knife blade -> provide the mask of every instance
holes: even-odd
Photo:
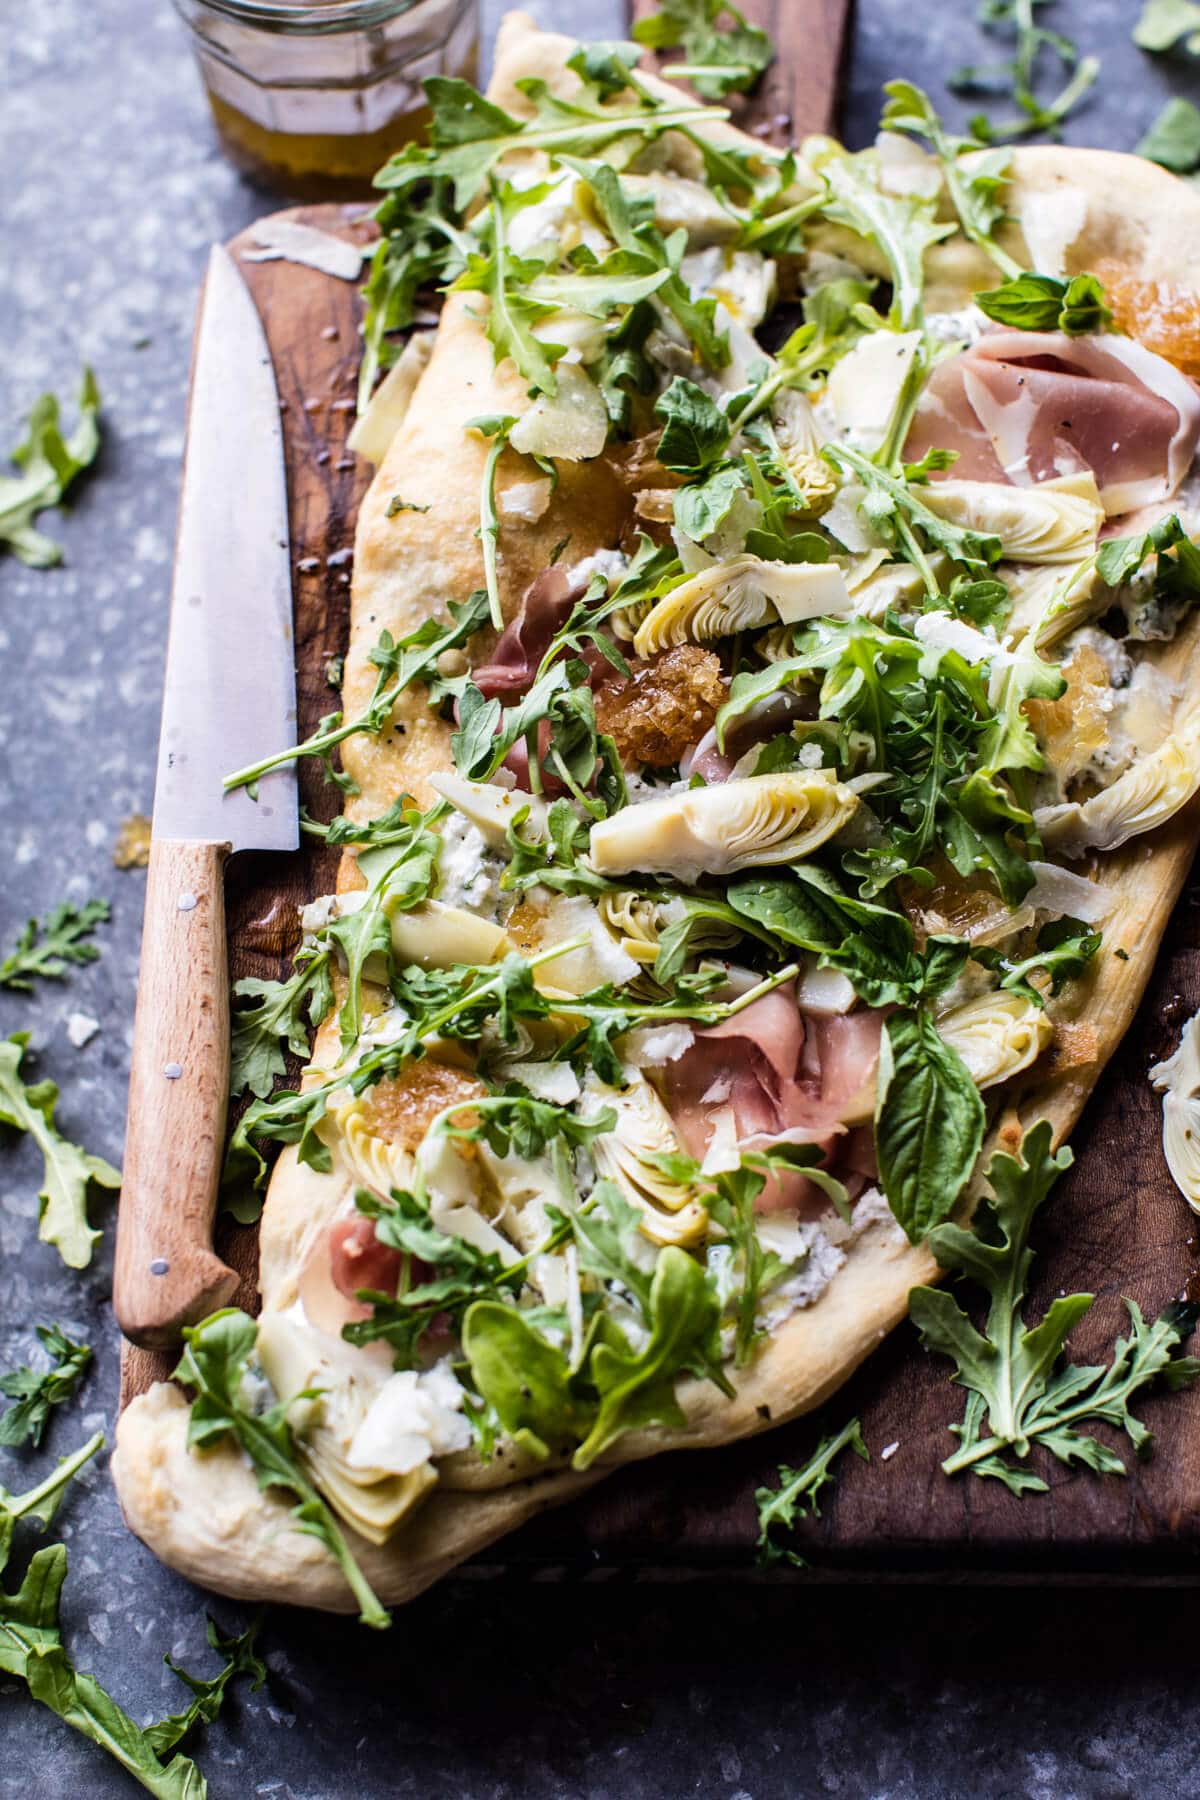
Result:
[[[269,348],[251,295],[226,250],[212,248],[196,330],[179,519],[131,1072],[125,1163],[114,1272],[114,1306],[125,1337],[148,1348],[169,1348],[183,1328],[230,1300],[239,1279],[212,1251],[211,1234],[224,1142],[229,1066],[229,1002],[223,882],[225,860],[232,849],[292,850],[299,843],[295,767],[272,771],[259,782],[257,801],[244,790],[223,794],[224,773],[295,743],[296,709],[287,493],[279,407]]]

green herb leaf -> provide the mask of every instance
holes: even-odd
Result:
[[[516,1445],[543,1461],[553,1450],[577,1439],[586,1428],[586,1416],[573,1393],[568,1358],[531,1326],[514,1306],[477,1300],[463,1319],[462,1345],[476,1389],[491,1406]]]
[[[92,370],[85,365],[78,401],[79,419],[73,433],[65,439],[61,431],[59,402],[53,393],[45,393],[36,401],[28,418],[27,435],[12,453],[12,459],[21,472],[19,476],[0,476],[0,542],[31,567],[46,568],[62,562],[61,546],[37,529],[33,521],[41,511],[60,504],[74,479],[94,461],[100,446],[99,414],[100,395]]]
[[[1166,52],[1181,45],[1190,52],[1200,53],[1200,5],[1194,0],[1144,0],[1142,12],[1132,34],[1133,41],[1139,48],[1154,53]]]
[[[39,1239],[55,1246],[67,1267],[82,1268],[90,1263],[93,1245],[101,1233],[89,1226],[87,1218],[88,1188],[93,1184],[111,1189],[120,1187],[121,1173],[102,1158],[86,1152],[62,1136],[53,1119],[59,1095],[57,1085],[48,1079],[26,1087],[20,1073],[29,1033],[16,1033],[0,1043],[0,1123],[29,1134],[41,1152],[44,1164],[43,1183],[39,1193]]]
[[[184,1329],[185,1349],[173,1377],[194,1392],[188,1427],[188,1447],[198,1451],[231,1437],[253,1464],[260,1489],[281,1488],[298,1502],[291,1513],[298,1529],[322,1543],[341,1569],[359,1605],[361,1623],[385,1629],[391,1622],[351,1553],[335,1515],[309,1479],[295,1445],[285,1406],[277,1404],[262,1415],[249,1410],[242,1398],[242,1381],[257,1341],[257,1323],[242,1312],[229,1307],[214,1314],[197,1326]]]
[[[985,1114],[979,1091],[957,1052],[940,1037],[931,1017],[923,1011],[893,1013],[886,1021],[881,1045],[875,1140],[881,1184],[892,1212],[912,1243],[919,1243],[952,1211],[971,1176],[982,1142]]]
[[[810,167],[827,185],[829,197],[823,209],[826,219],[847,226],[876,245],[890,268],[893,286],[892,322],[904,331],[922,323],[925,251],[955,231],[954,222],[937,220],[934,201],[916,195],[887,193],[879,183],[877,167],[869,154],[852,155],[829,138],[809,139],[805,152]]]
[[[1111,322],[1112,314],[1106,303],[1105,291],[1095,276],[1081,273],[1068,280],[1026,272],[1013,277],[996,289],[977,292],[975,302],[988,317],[1011,328],[1035,331],[1062,331],[1069,336],[1099,333]]]
[[[1189,99],[1177,96],[1168,101],[1136,146],[1136,153],[1174,172],[1185,175],[1195,172],[1200,165],[1200,109]]]
[[[752,91],[773,58],[773,48],[768,34],[758,26],[751,25],[739,9],[725,0],[664,0],[658,10],[634,21],[631,34],[637,43],[655,50],[682,48],[686,63],[666,70],[667,76],[688,79],[703,98],[722,99],[730,93]]]
[[[34,978],[62,979],[70,965],[79,966],[94,962],[100,955],[100,948],[88,940],[99,924],[107,922],[111,915],[107,901],[95,899],[79,907],[70,902],[60,902],[43,920],[29,919],[9,955],[0,964],[0,985],[14,990],[31,992]]]
[[[665,421],[657,455],[663,466],[683,474],[699,475],[723,456],[731,438],[731,423],[707,392],[684,377],[676,376],[655,404],[655,414]]]
[[[310,1028],[315,1028],[334,1004],[329,951],[311,947],[298,952],[291,978],[282,982],[246,977],[232,985],[234,1001],[250,1001],[256,1004],[233,1006],[231,1018],[230,1096],[236,1097],[247,1090],[261,1098],[270,1092],[276,1078],[287,1070],[282,1046],[303,1059],[310,1053]]]
[[[1072,1164],[1069,1148],[1050,1153],[1051,1125],[1043,1120],[1024,1136],[1020,1160],[997,1152],[987,1173],[995,1198],[983,1208],[976,1232],[945,1224],[932,1233],[928,1245],[943,1269],[960,1271],[987,1291],[990,1301],[985,1329],[977,1330],[948,1291],[919,1288],[910,1292],[910,1312],[926,1346],[953,1359],[956,1379],[970,1391],[963,1425],[952,1427],[961,1447],[942,1464],[948,1474],[967,1469],[1002,1480],[1015,1493],[1046,1490],[1046,1482],[1020,1465],[1038,1442],[1064,1463],[1078,1462],[1100,1473],[1124,1474],[1124,1462],[1080,1427],[1102,1419],[1124,1431],[1140,1455],[1149,1451],[1151,1434],[1129,1409],[1134,1397],[1158,1377],[1172,1390],[1188,1385],[1200,1374],[1200,1361],[1175,1354],[1195,1326],[1195,1307],[1173,1306],[1148,1325],[1134,1302],[1126,1300],[1132,1328],[1129,1338],[1118,1339],[1108,1367],[1058,1366],[1068,1332],[1093,1303],[1088,1293],[1056,1297],[1037,1327],[1026,1327],[1021,1311],[1033,1258],[1029,1243],[1034,1217],[1060,1173]]]
[[[257,1621],[239,1635],[224,1635],[210,1615],[207,1620],[208,1644],[226,1660],[215,1677],[197,1677],[175,1663],[169,1655],[164,1657],[165,1664],[192,1690],[193,1699],[183,1712],[167,1717],[146,1728],[146,1739],[160,1756],[166,1755],[198,1723],[213,1723],[219,1717],[228,1688],[238,1676],[249,1677],[252,1692],[262,1689],[269,1672],[254,1648],[261,1622]]]
[[[0,1377],[0,1392],[17,1403],[0,1415],[0,1446],[13,1447],[28,1443],[35,1447],[40,1444],[53,1408],[69,1400],[93,1359],[91,1347],[71,1341],[58,1325],[36,1327],[37,1335],[47,1353],[53,1360],[50,1368],[38,1370],[25,1365]]]
[[[796,1567],[806,1567],[805,1560],[796,1551],[779,1544],[775,1532],[793,1530],[797,1517],[820,1516],[818,1497],[824,1486],[833,1480],[832,1465],[842,1450],[850,1448],[865,1461],[871,1460],[856,1416],[837,1433],[823,1439],[811,1457],[797,1469],[782,1465],[778,1468],[779,1488],[759,1487],[755,1494],[759,1527],[757,1560],[760,1566],[769,1566],[784,1559]]]

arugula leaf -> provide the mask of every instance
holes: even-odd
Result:
[[[94,461],[100,446],[99,414],[100,396],[93,371],[85,364],[78,400],[79,418],[73,433],[65,439],[61,432],[59,403],[54,393],[41,394],[30,412],[25,439],[12,451],[12,459],[21,472],[19,476],[0,476],[0,542],[31,568],[48,568],[62,562],[62,547],[35,527],[34,520],[41,511],[60,504],[74,479]]]
[[[990,318],[1011,328],[1035,331],[1061,331],[1068,335],[1087,335],[1101,332],[1113,319],[1101,284],[1094,275],[1081,274],[1065,279],[1022,271],[1002,284],[999,288],[975,293],[975,303]]]
[[[1132,34],[1133,41],[1139,48],[1154,53],[1166,52],[1181,45],[1191,53],[1200,53],[1200,5],[1194,0],[1144,0],[1142,12]]]
[[[470,1308],[463,1319],[462,1344],[476,1390],[491,1407],[516,1445],[543,1462],[553,1450],[576,1440],[587,1430],[588,1410],[573,1392],[568,1358],[534,1329],[514,1306],[479,1299]]]
[[[989,567],[1001,558],[1003,546],[1000,537],[956,526],[931,511],[907,482],[847,445],[826,444],[821,455],[836,468],[849,472],[865,488],[862,511],[876,532],[921,571],[929,591],[936,595],[939,590],[913,531],[919,530],[926,543],[945,552],[952,560],[979,574],[986,574]]]
[[[742,472],[736,468],[723,468],[704,479],[677,490],[674,501],[674,523],[692,540],[699,543],[717,530],[727,517],[736,499],[745,487]]]
[[[720,1308],[712,1285],[699,1263],[676,1246],[667,1246],[658,1253],[645,1313],[650,1338],[639,1351],[607,1339],[595,1343],[587,1368],[600,1400],[590,1432],[573,1454],[572,1467],[585,1471],[625,1432],[655,1424],[682,1426],[685,1417],[675,1397],[675,1381],[683,1372],[694,1372],[697,1361],[712,1362]]]
[[[566,1229],[574,1238],[581,1270],[622,1288],[633,1298],[644,1318],[649,1312],[651,1275],[634,1253],[646,1243],[640,1229],[643,1215],[626,1198],[617,1183],[603,1178],[594,1185],[592,1205],[566,1213],[556,1208],[547,1208],[549,1219],[557,1230]]]
[[[484,590],[475,590],[465,602],[448,601],[449,623],[431,618],[397,641],[385,630],[369,654],[369,660],[379,671],[373,693],[360,714],[346,722],[339,711],[321,720],[317,732],[298,745],[280,751],[224,778],[223,788],[226,793],[244,785],[253,792],[258,779],[268,771],[304,757],[317,757],[325,763],[327,776],[348,794],[358,790],[347,775],[332,768],[332,751],[348,737],[361,733],[378,734],[389,721],[398,696],[416,681],[428,681],[435,673],[442,653],[459,648],[489,619],[488,595]]]
[[[778,1468],[779,1488],[763,1486],[754,1492],[758,1515],[757,1563],[761,1566],[769,1566],[784,1559],[796,1567],[808,1566],[796,1551],[779,1544],[773,1533],[777,1530],[791,1531],[798,1517],[820,1516],[818,1496],[825,1485],[833,1480],[832,1465],[843,1449],[850,1448],[866,1462],[871,1458],[862,1436],[860,1421],[855,1416],[838,1432],[823,1439],[811,1457],[797,1469],[782,1465]]]
[[[1042,1120],[1025,1135],[1019,1159],[997,1152],[987,1173],[995,1197],[984,1207],[975,1232],[944,1224],[932,1233],[928,1245],[942,1267],[968,1276],[991,1296],[986,1324],[982,1333],[967,1318],[950,1292],[921,1287],[910,1291],[910,1312],[926,1348],[948,1355],[956,1365],[954,1379],[970,1390],[963,1425],[952,1427],[961,1447],[941,1465],[948,1475],[967,1469],[1002,1480],[1013,1492],[1046,1491],[1047,1483],[1020,1466],[1038,1442],[1064,1463],[1078,1462],[1098,1473],[1125,1474],[1123,1460],[1079,1427],[1102,1419],[1124,1431],[1140,1456],[1149,1450],[1152,1435],[1129,1409],[1135,1396],[1159,1376],[1170,1389],[1182,1388],[1200,1376],[1200,1361],[1175,1355],[1195,1325],[1195,1307],[1173,1306],[1148,1325],[1134,1301],[1126,1300],[1132,1328],[1129,1338],[1118,1338],[1109,1366],[1058,1365],[1068,1333],[1094,1302],[1090,1294],[1059,1295],[1036,1327],[1027,1327],[1021,1314],[1034,1254],[1028,1245],[1035,1215],[1057,1178],[1074,1160],[1066,1146],[1051,1154],[1051,1125]]]
[[[299,950],[291,977],[281,982],[244,977],[231,988],[235,1001],[251,1001],[257,1004],[233,1007],[231,1018],[230,1095],[236,1097],[247,1090],[261,1098],[270,1092],[276,1077],[286,1072],[283,1044],[296,1056],[307,1057],[310,1049],[310,1027],[316,1027],[334,1004],[329,950],[310,947]]]
[[[489,254],[470,253],[466,268],[453,284],[453,291],[481,292],[490,302],[483,322],[497,365],[509,356],[533,393],[555,394],[558,387],[552,366],[563,353],[565,346],[538,340],[531,328],[564,303],[561,299],[538,299],[531,294],[531,285],[546,266],[540,261],[516,256],[508,247],[507,229],[512,213],[541,197],[545,190],[537,188],[520,192],[507,184],[501,187],[489,178],[491,204],[483,219],[490,236]]]
[[[226,1308],[184,1331],[185,1349],[173,1377],[193,1392],[187,1439],[189,1448],[202,1450],[230,1437],[253,1464],[260,1489],[281,1488],[297,1500],[291,1515],[300,1531],[317,1539],[337,1562],[360,1607],[359,1621],[376,1629],[386,1628],[392,1620],[373,1592],[349,1548],[335,1516],[306,1473],[296,1448],[285,1405],[278,1404],[260,1415],[248,1409],[242,1397],[242,1380],[256,1347],[257,1322],[236,1309]]]
[[[112,914],[107,900],[93,899],[78,907],[69,901],[59,902],[43,920],[29,919],[10,953],[0,964],[0,986],[31,993],[34,978],[62,979],[69,965],[81,966],[95,961],[100,956],[100,948],[88,940],[99,924],[107,922]]]
[[[724,456],[732,433],[729,420],[706,391],[685,377],[675,376],[656,403],[654,413],[665,421],[658,448],[658,458],[664,467],[683,474],[698,475]]]
[[[1166,103],[1135,147],[1135,153],[1181,175],[1192,174],[1200,165],[1200,109],[1186,97],[1175,96]]]
[[[357,405],[359,416],[365,413],[378,374],[396,362],[401,346],[392,337],[414,323],[419,292],[453,279],[463,267],[471,242],[460,229],[461,219],[452,201],[449,181],[433,178],[426,195],[418,200],[410,192],[389,194],[374,213],[382,236],[372,255],[367,282],[361,291],[365,302],[364,351],[359,374]]]
[[[767,32],[749,23],[741,11],[726,0],[663,0],[658,10],[634,21],[631,35],[637,43],[655,50],[682,48],[687,62],[664,70],[668,77],[689,79],[702,98],[718,100],[733,92],[752,91],[775,54]]]
[[[210,1615],[207,1620],[208,1644],[226,1660],[216,1677],[196,1677],[165,1655],[164,1662],[192,1691],[193,1699],[183,1712],[165,1718],[146,1728],[145,1737],[157,1754],[164,1757],[198,1722],[213,1723],[219,1717],[228,1688],[238,1676],[248,1676],[252,1692],[261,1689],[269,1677],[266,1666],[254,1648],[261,1621],[256,1621],[240,1635],[224,1635]]]
[[[540,1156],[551,1142],[560,1140],[570,1149],[586,1147],[616,1126],[616,1113],[610,1108],[602,1108],[593,1119],[583,1119],[559,1104],[519,1095],[507,1094],[463,1103],[473,1123],[463,1126],[451,1124],[445,1113],[430,1129],[469,1141],[484,1140],[498,1157],[517,1156],[528,1160]]]
[[[1007,277],[1020,276],[1020,265],[996,244],[993,231],[1005,216],[1002,196],[1010,161],[1009,152],[986,151],[975,137],[963,138],[947,134],[925,91],[910,82],[899,80],[884,84],[888,100],[880,120],[884,129],[925,139],[940,164],[946,189],[964,234],[983,249]],[[969,166],[961,159],[969,154]]]
[[[61,1542],[35,1551],[20,1587],[12,1593],[0,1585],[0,1673],[24,1681],[33,1699],[48,1707],[79,1733],[105,1750],[158,1800],[205,1800],[207,1786],[195,1763],[179,1754],[164,1766],[159,1754],[171,1746],[155,1744],[152,1728],[145,1732],[89,1674],[76,1672],[69,1660],[61,1639],[60,1598],[67,1571],[67,1550]],[[33,1514],[48,1523],[68,1482],[104,1442],[99,1432],[30,1493],[12,1497],[0,1490],[0,1573],[8,1562],[16,1520]]]
[[[55,1246],[67,1267],[86,1268],[100,1232],[90,1227],[87,1220],[88,1189],[93,1184],[111,1189],[120,1187],[121,1173],[102,1158],[86,1152],[62,1136],[53,1120],[59,1092],[55,1083],[47,1079],[26,1087],[19,1071],[30,1034],[19,1032],[0,1042],[0,1123],[29,1134],[40,1150],[44,1161],[43,1183],[39,1193],[39,1239]]]
[[[980,1093],[958,1053],[940,1037],[929,1013],[922,1010],[892,1013],[885,1022],[881,1041],[875,1141],[881,1184],[891,1210],[912,1243],[920,1243],[952,1211],[971,1176],[982,1142],[986,1114]]]
[[[980,0],[979,17],[986,29],[1011,32],[1015,40],[1013,58],[999,64],[961,67],[947,79],[954,92],[993,91],[1009,92],[1018,109],[1018,114],[997,122],[980,113],[971,119],[970,128],[974,136],[987,144],[1044,133],[1057,137],[1059,125],[1076,107],[1096,79],[1100,64],[1092,55],[1081,59],[1075,42],[1060,32],[1044,28],[1035,23],[1035,8],[1048,0]],[[1057,95],[1044,103],[1034,91],[1043,51],[1049,51],[1069,78]]]
[[[923,317],[923,261],[926,250],[955,231],[954,222],[937,220],[934,202],[919,195],[887,193],[880,184],[877,169],[870,156],[850,154],[830,138],[813,138],[805,146],[809,166],[825,183],[829,194],[823,209],[826,219],[845,225],[876,245],[888,264],[893,286],[892,323],[903,331],[920,325]]]
[[[1032,983],[1028,977],[1040,970],[1047,978],[1046,986],[1051,995],[1057,994],[1066,981],[1078,979],[1100,946],[1102,938],[1098,931],[1090,931],[1078,921],[1066,917],[1046,924],[1038,934],[1036,949],[1028,957],[1012,960],[996,948],[981,945],[972,949],[971,955],[986,967],[1001,972],[1000,987],[1017,993],[1041,1007],[1045,1005],[1046,990]]]
[[[18,1403],[0,1415],[0,1446],[13,1447],[28,1443],[35,1447],[40,1445],[52,1409],[70,1399],[92,1360],[90,1346],[74,1343],[57,1324],[36,1327],[36,1333],[48,1355],[53,1359],[51,1367],[40,1371],[25,1365],[0,1377],[0,1392]]]

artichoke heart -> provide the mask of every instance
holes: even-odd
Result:
[[[390,928],[393,951],[397,961],[405,965],[414,964],[426,969],[447,968],[457,964],[484,965],[501,959],[513,945],[502,928],[467,910],[432,900],[410,911],[391,911]]]
[[[937,1019],[938,1034],[958,1053],[976,1085],[983,1089],[1018,1074],[1030,1066],[1053,1037],[1054,1027],[1038,1004],[1016,993],[996,989],[950,1009]]]
[[[379,1546],[387,1542],[403,1519],[438,1481],[437,1472],[428,1461],[401,1475],[376,1468],[354,1468],[349,1461],[350,1445],[381,1385],[376,1369],[357,1352],[281,1314],[265,1314],[260,1321],[256,1350],[263,1369],[279,1400],[288,1405],[308,1389],[322,1389],[307,1430],[297,1433],[297,1443],[315,1484],[338,1515],[366,1540]]]
[[[694,574],[659,600],[638,627],[634,640],[635,653],[642,659],[685,643],[706,643],[747,629],[848,612],[849,603],[843,571],[836,563],[789,563],[764,560],[748,554],[740,554]]]
[[[519,813],[526,813],[520,829],[528,839],[543,838],[547,835],[547,806],[538,796],[496,784],[472,781],[453,773],[441,771],[430,776],[430,786],[458,812],[477,828],[490,848],[503,852],[507,850],[507,831]]]
[[[635,890],[617,890],[600,896],[598,907],[601,917],[626,954],[644,966],[652,966],[657,959],[661,934],[671,925],[682,921],[686,910],[678,900],[662,900],[640,894]],[[742,934],[738,928],[719,919],[702,919],[693,924],[688,939],[689,951],[696,952],[729,948],[739,941]]]
[[[1163,1094],[1163,1150],[1171,1175],[1192,1210],[1200,1214],[1200,1013],[1196,1013],[1184,1025],[1178,1046],[1171,1057],[1151,1067],[1149,1075],[1154,1088]]]
[[[1063,564],[1076,562],[1092,553],[1105,513],[1091,472],[1047,481],[1032,487],[949,479],[930,483],[920,491],[923,503],[938,516],[963,528],[1000,537],[1005,556],[1027,564]]]
[[[858,796],[829,768],[747,777],[631,806],[591,828],[590,859],[599,874],[614,876],[640,870],[671,875],[692,884],[705,874],[724,875],[748,868],[790,862],[807,855],[844,826],[858,807]]]
[[[595,1103],[612,1107],[618,1116],[614,1129],[595,1140],[592,1150],[598,1174],[616,1182],[628,1200],[642,1212],[641,1230],[654,1244],[690,1247],[703,1240],[709,1216],[691,1184],[674,1179],[655,1166],[654,1157],[679,1153],[681,1148],[672,1119],[660,1097],[644,1076],[637,1074],[623,1092],[595,1086]]]
[[[1190,801],[1200,787],[1200,715],[1195,715],[1153,751],[1141,756],[1107,788],[1082,802],[1070,802],[1044,807],[1035,812],[1035,822],[1047,847],[1063,857],[1076,858],[1089,849],[1104,851],[1115,849],[1133,837],[1166,823]]]
[[[315,1129],[322,1142],[349,1170],[356,1179],[379,1194],[387,1195],[393,1187],[410,1188],[414,1166],[412,1153],[400,1143],[383,1138],[371,1130],[363,1097],[353,1095],[348,1088],[340,1088],[330,1095],[323,1115],[318,1121]]]

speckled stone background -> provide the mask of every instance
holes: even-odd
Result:
[[[1194,1697],[1194,1594],[1184,1590],[823,1587],[798,1581],[548,1583],[524,1573],[493,1582],[464,1577],[410,1607],[382,1641],[340,1621],[270,1613],[260,1640],[273,1674],[269,1690],[239,1699],[193,1746],[216,1799],[379,1800],[386,1797],[718,1796],[731,1800],[826,1794],[912,1800],[965,1796],[1113,1800],[1142,1795],[1200,1796]],[[0,1031],[31,1030],[38,1072],[60,1082],[62,1125],[91,1148],[119,1161],[144,877],[114,870],[110,852],[121,819],[149,807],[194,292],[207,248],[276,203],[238,178],[217,152],[182,30],[166,0],[32,0],[7,11],[0,51],[0,436],[15,443],[28,405],[45,386],[71,392],[81,359],[95,364],[105,399],[105,450],[68,516],[44,520],[66,545],[66,566],[43,574],[0,560],[2,890],[0,941],[60,896],[108,895],[115,910],[100,962],[32,999],[0,994]],[[63,1612],[70,1649],[142,1721],[184,1703],[163,1652],[205,1670],[204,1596],[160,1567],[123,1529],[103,1466],[88,1470],[58,1520],[72,1560]],[[0,1452],[0,1481],[17,1490],[115,1414],[118,1354],[109,1305],[111,1217],[94,1267],[74,1276],[36,1238],[37,1161],[25,1146],[0,1150],[0,1368],[30,1355],[33,1322],[58,1318],[97,1345],[97,1362],[79,1403],[58,1417],[40,1454]],[[883,79],[903,73],[942,94],[944,72],[988,54],[962,0],[861,0],[850,58],[845,129],[857,145],[870,137]],[[1046,18],[1103,56],[1101,85],[1067,130],[1069,138],[1130,149],[1168,92],[1200,87],[1187,64],[1152,63],[1129,45],[1136,0],[1058,0]],[[0,1682],[0,1796],[7,1800],[132,1794],[133,1782],[14,1686]],[[539,17],[595,36],[621,30],[620,0],[542,0]],[[70,1046],[65,1019],[80,1010],[103,1026],[83,1050]],[[218,1601],[215,1613],[229,1627],[244,1615]]]

